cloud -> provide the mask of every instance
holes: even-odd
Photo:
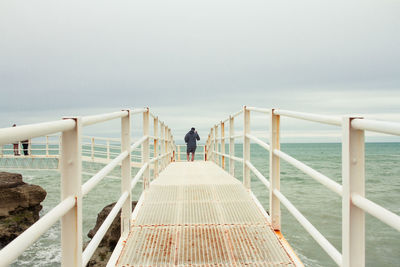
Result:
[[[204,136],[211,126],[240,109],[243,105],[340,115],[349,113],[376,114],[380,119],[388,116],[395,120],[399,114],[400,86],[400,55],[397,50],[400,45],[400,4],[396,1],[366,1],[362,3],[345,1],[249,1],[215,1],[152,0],[148,1],[121,1],[117,3],[105,1],[70,1],[58,4],[48,0],[30,4],[23,1],[0,1],[0,87],[2,98],[0,126],[4,127],[13,122],[19,123],[58,119],[67,114],[91,114],[108,112],[127,107],[131,108],[148,106],[172,127],[177,138],[182,135],[192,126],[196,126]]]

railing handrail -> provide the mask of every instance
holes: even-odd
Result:
[[[10,264],[42,235],[46,231],[61,218],[70,213],[71,209],[81,209],[82,197],[88,193],[109,173],[118,165],[122,165],[122,169],[131,167],[131,153],[140,145],[144,146],[143,151],[149,155],[150,147],[148,140],[153,138],[164,142],[153,144],[163,147],[161,155],[154,147],[154,157],[143,163],[133,179],[129,176],[128,186],[122,191],[118,201],[84,251],[79,249],[82,245],[82,240],[69,243],[67,248],[62,248],[64,256],[64,250],[73,249],[77,253],[79,259],[62,259],[63,263],[74,261],[74,265],[87,264],[105,233],[120,210],[124,211],[124,207],[131,202],[131,191],[142,177],[148,179],[146,175],[150,174],[150,164],[154,164],[157,171],[153,175],[158,174],[158,168],[163,169],[169,163],[168,156],[173,153],[173,141],[170,129],[164,123],[154,120],[156,130],[158,131],[158,124],[161,124],[162,137],[158,138],[158,132],[153,136],[146,134],[133,144],[126,143],[130,138],[130,122],[126,120],[130,115],[142,113],[147,122],[150,115],[149,108],[144,109],[124,110],[116,112],[83,117],[76,119],[72,118],[49,122],[0,129],[0,148],[5,144],[38,137],[46,136],[46,157],[52,157],[48,153],[49,149],[47,135],[61,133],[61,140],[71,143],[67,147],[74,147],[73,143],[82,145],[81,140],[87,138],[92,139],[91,150],[92,158],[94,154],[94,139],[107,141],[116,140],[121,143],[121,153],[113,153],[116,157],[108,162],[103,168],[94,175],[76,191],[73,195],[65,197],[60,203],[0,251],[0,266]],[[122,130],[121,139],[100,137],[89,137],[76,134],[80,127],[103,122],[121,117]],[[73,214],[78,215],[76,223],[62,225],[62,232],[64,227],[76,227],[82,230],[82,219],[79,219],[79,212],[75,211]],[[104,146],[108,151],[97,151],[95,153],[110,156],[109,146]],[[79,139],[74,139],[73,135],[64,136],[64,132],[75,130],[75,135]],[[64,152],[58,155],[61,162],[65,156]],[[82,160],[81,156],[72,160],[78,163]],[[64,146],[60,145],[57,150],[62,151]],[[142,127],[150,127],[145,122]],[[69,180],[74,180],[76,176],[71,176]],[[121,215],[121,225],[125,222]],[[129,210],[128,223],[131,215]],[[121,179],[124,180],[124,172]]]
[[[273,116],[284,116],[309,121],[338,126],[344,129],[349,121],[348,135],[352,134],[351,129],[361,131],[355,138],[362,138],[362,146],[364,143],[364,131],[366,130],[395,135],[400,135],[400,123],[392,122],[371,120],[357,117],[352,118],[347,116],[343,117],[337,116],[331,116],[277,109],[269,109],[243,106],[244,108],[220,123],[221,127],[217,124],[212,127],[206,143],[206,149],[208,154],[207,158],[214,161],[218,164],[218,159],[215,155],[221,156],[223,162],[223,158],[229,158],[243,163],[243,171],[246,167],[255,174],[266,187],[270,189],[270,193],[279,199],[306,230],[339,266],[358,266],[359,262],[353,259],[357,257],[364,257],[364,252],[359,249],[356,251],[351,251],[347,244],[342,246],[343,255],[339,253],[335,247],[310,223],[277,188],[271,188],[271,182],[266,179],[247,159],[236,157],[230,153],[226,154],[218,151],[218,143],[226,139],[233,140],[239,135],[235,135],[231,129],[228,136],[222,137],[224,133],[223,123],[230,121],[233,125],[233,119],[244,112],[244,124],[245,134],[240,136],[244,138],[243,147],[243,152],[251,140],[270,152],[270,172],[271,170],[271,157],[275,156],[284,160],[337,194],[343,198],[343,205],[349,203],[370,214],[400,232],[400,216],[380,206],[372,201],[357,193],[357,189],[349,189],[348,185],[344,186],[339,184],[333,180],[296,159],[283,152],[279,148],[275,148],[250,133],[248,127],[250,111],[265,113],[271,116],[271,122]],[[363,234],[360,232],[351,237],[344,229],[342,238],[343,242],[360,242],[357,240],[366,240],[358,236]],[[280,212],[274,214],[272,205],[277,205],[270,202],[271,221],[274,223],[274,216],[279,216],[275,221],[278,222],[277,229],[280,230]],[[350,218],[342,218],[344,226],[349,224],[346,220],[360,220],[359,218],[353,219],[350,214]],[[270,133],[279,134],[279,118],[278,121],[278,128],[270,129]],[[358,149],[357,144],[346,144],[352,147],[350,149]],[[270,180],[275,182],[273,177],[275,173],[270,174]],[[347,156],[342,156],[342,162],[349,158]],[[218,129],[221,128],[221,137],[218,137]],[[358,152],[359,156],[364,157],[363,151]],[[364,223],[359,227],[364,230]],[[364,248],[365,244],[360,244],[361,248]],[[360,164],[364,165],[363,158]],[[244,184],[246,178],[244,172]],[[365,264],[362,259],[361,265]],[[364,175],[362,172],[357,175]],[[230,164],[230,168],[235,167]],[[363,216],[361,221],[364,221]]]

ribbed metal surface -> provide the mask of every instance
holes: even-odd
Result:
[[[244,265],[259,266],[269,266],[294,265],[266,220],[242,184],[214,164],[203,162],[206,164],[180,163],[171,164],[151,186],[145,194],[145,199],[136,219],[133,223],[131,232],[116,266],[240,266]],[[209,177],[204,179],[209,172]]]

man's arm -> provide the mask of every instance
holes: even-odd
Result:
[[[188,143],[189,139],[188,141],[189,137],[188,134],[186,134],[184,139],[185,143]]]
[[[199,140],[200,140],[200,138],[197,132],[196,133],[196,139]]]

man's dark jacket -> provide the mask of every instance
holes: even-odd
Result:
[[[186,135],[184,139],[187,144],[187,147],[190,148],[196,148],[196,140],[200,140],[200,138],[196,131],[190,130]]]

